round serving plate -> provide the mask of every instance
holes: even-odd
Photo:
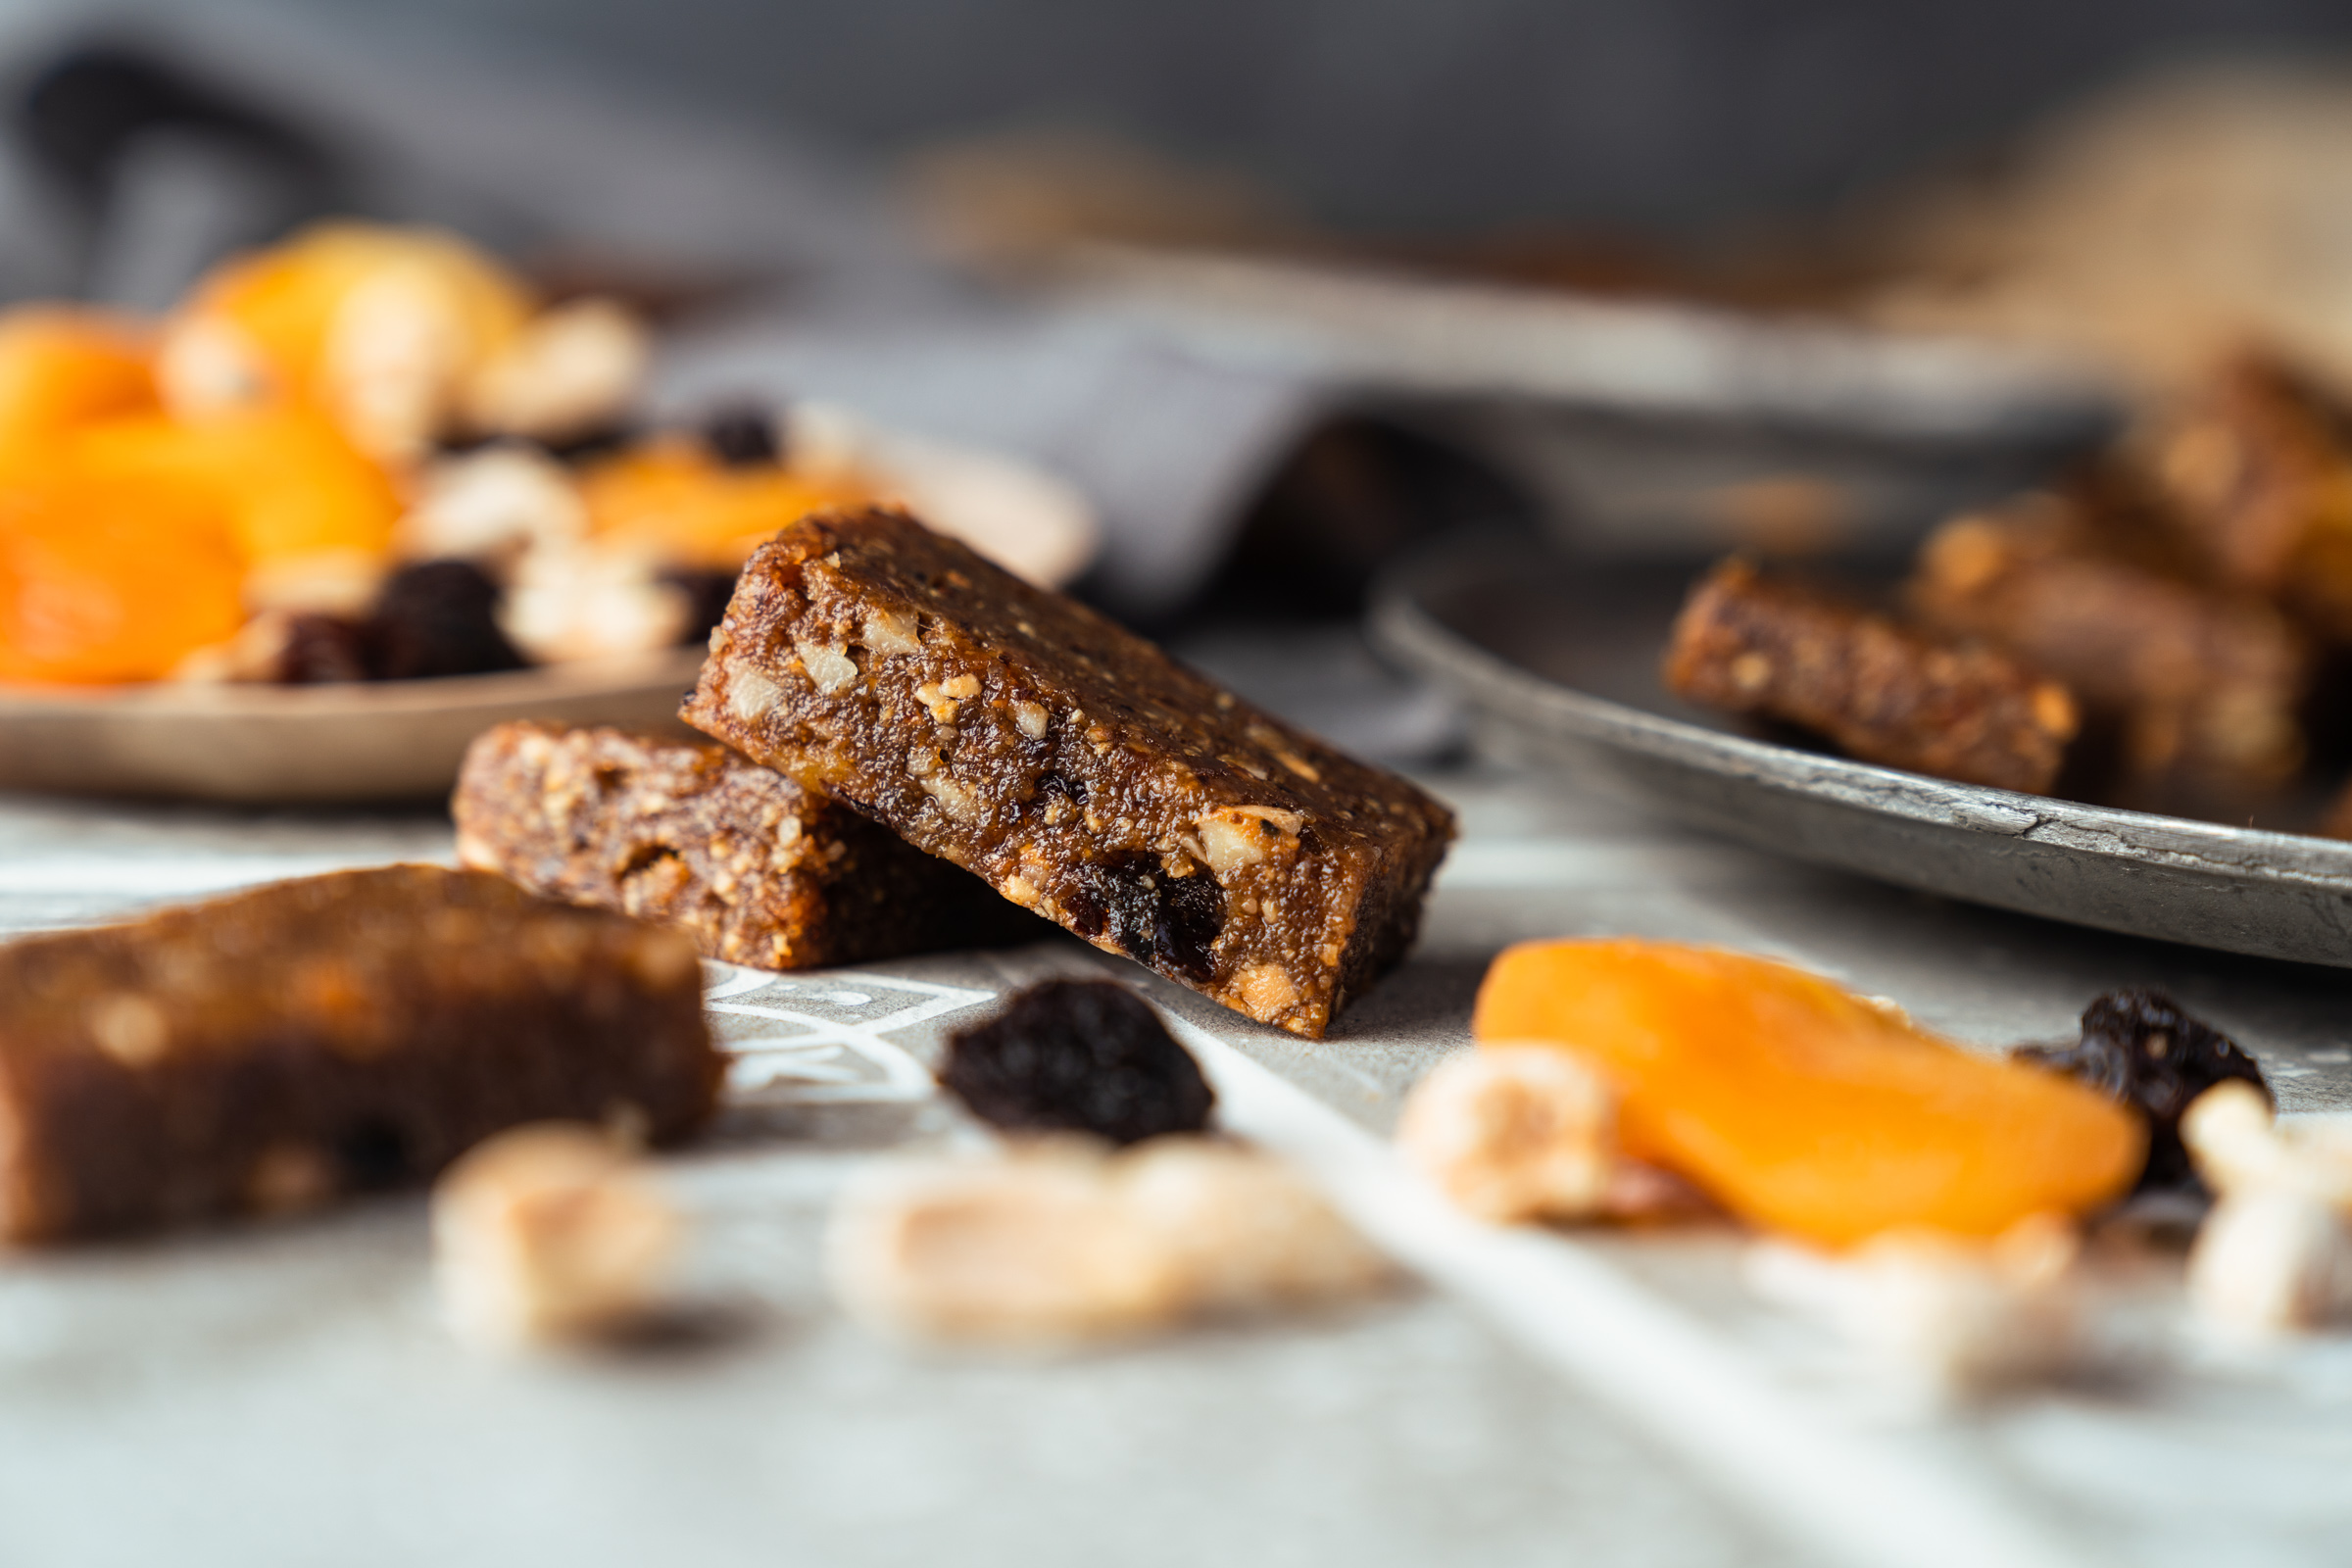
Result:
[[[695,649],[505,673],[391,682],[293,686],[165,684],[110,688],[0,688],[0,788],[180,798],[250,804],[350,804],[419,799],[448,793],[467,744],[482,730],[508,719],[670,726],[704,657]]]
[[[549,665],[519,672],[418,680],[300,686],[176,683],[114,687],[0,687],[0,788],[278,805],[329,805],[419,800],[448,794],[469,741],[496,723],[516,719],[681,728],[675,715],[704,657],[700,647]],[[881,492],[1012,572],[1045,586],[1059,587],[1086,568],[1101,533],[1089,502],[1067,483],[1030,465],[988,451],[881,429],[837,409],[794,410],[814,425],[796,428],[795,440],[820,438],[882,479]]]
[[[1390,652],[1469,703],[1483,743],[1502,754],[1763,849],[1954,897],[2099,928],[2263,956],[2352,967],[2352,843],[2097,806],[1950,782],[1740,735],[1664,693],[1655,671],[1672,614],[1692,572],[1689,565],[1575,561],[1524,544],[1476,543],[1396,567],[1374,595],[1372,634]]]

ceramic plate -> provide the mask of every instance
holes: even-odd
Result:
[[[544,667],[523,672],[413,681],[301,687],[182,685],[49,689],[0,686],[0,788],[292,805],[391,802],[447,795],[471,738],[508,719],[670,726],[702,661],[700,648]],[[836,410],[813,409],[825,438],[885,478],[884,492],[1021,576],[1054,587],[1074,577],[1091,560],[1100,537],[1091,507],[1070,485],[1030,466],[990,452],[879,430]]]

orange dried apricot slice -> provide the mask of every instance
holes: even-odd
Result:
[[[30,306],[0,313],[0,468],[47,460],[58,437],[94,420],[154,410],[158,404],[148,336],[133,324],[97,312],[58,306]]]
[[[317,225],[276,247],[232,259],[203,280],[167,328],[160,366],[166,400],[182,416],[302,401],[326,409],[361,448],[389,462],[414,460],[450,416],[465,380],[521,330],[534,306],[528,290],[498,263],[455,235],[431,229],[335,222]]]
[[[358,451],[330,417],[311,407],[295,405],[227,412],[186,420],[160,416],[110,421],[84,430],[74,445],[77,466],[98,473],[143,475],[204,491],[228,511],[240,550],[256,564],[334,552],[373,555],[388,552],[401,512],[400,498],[385,471]]]
[[[593,533],[614,543],[636,544],[676,564],[731,569],[741,566],[760,543],[810,511],[870,500],[872,488],[845,479],[819,479],[771,463],[730,466],[715,462],[697,441],[683,437],[660,437],[594,466],[583,475],[581,489]]]
[[[245,618],[240,589],[245,569],[224,511],[207,492],[153,476],[93,474],[58,467],[13,475],[0,486],[0,680],[98,684],[162,678],[195,649],[229,638]]]
[[[1578,1054],[1621,1090],[1620,1131],[1627,1153],[1680,1172],[1749,1222],[1820,1244],[1841,1247],[1904,1225],[1989,1239],[2035,1212],[2081,1213],[2126,1193],[2144,1158],[2144,1128],[2128,1110],[2073,1081],[2033,1066],[1975,1054],[1827,980],[1786,963],[1737,953],[1634,939],[1536,942],[1507,949],[1491,966],[1478,996],[1472,1029],[1479,1040],[1539,1040]]]

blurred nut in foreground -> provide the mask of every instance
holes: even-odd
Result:
[[[852,1315],[873,1327],[912,1338],[1032,1346],[1121,1337],[1165,1328],[1193,1315],[1324,1298],[1359,1291],[1386,1275],[1386,1266],[1319,1198],[1273,1156],[1187,1136],[1162,1138],[1117,1153],[1089,1139],[1058,1137],[1025,1141],[1001,1159],[944,1159],[888,1166],[843,1195],[828,1235],[828,1270],[836,1297]]]
[[[1101,1151],[1088,1140],[1044,1140],[1001,1161],[953,1160],[889,1167],[843,1195],[828,1235],[827,1267],[836,1295],[850,1314],[875,1326],[921,1339],[1046,1342],[1114,1336],[1172,1318],[1178,1306],[1174,1261],[1156,1238],[1132,1223]]]
[[[1133,1219],[1157,1237],[1171,1258],[1187,1311],[1248,1312],[1298,1302],[1345,1298],[1377,1287],[1393,1273],[1390,1264],[1286,1163],[1255,1149],[1203,1138],[1164,1137],[1149,1141],[1113,1162],[1124,1206]]]
[[[1555,1046],[1487,1045],[1445,1060],[1411,1091],[1400,1116],[1396,1140],[1401,1153],[1458,1206],[1476,1217],[1500,1223],[1590,1218],[1603,1210],[1615,1161],[1615,1095],[1606,1081]]]
[[[2352,1143],[2338,1123],[2279,1124],[2261,1094],[2234,1080],[2218,1085],[2198,1098],[2182,1116],[2181,1135],[2201,1175],[2220,1197],[2197,1236],[2186,1279],[2190,1306],[2201,1320],[2227,1333],[2259,1338],[2321,1327],[2352,1307]]]
[[[2217,1085],[2199,1097],[2182,1115],[2180,1131],[2199,1174],[2216,1193],[2227,1197],[2264,1189],[2292,1188],[2352,1214],[2352,1133],[2343,1122],[2334,1120],[2279,1124],[2266,1099],[2249,1084],[2234,1080]]]
[[[2343,1221],[2330,1203],[2312,1193],[2289,1186],[2266,1186],[2231,1194],[2219,1201],[2200,1230],[2190,1255],[2186,1283],[2191,1307],[2200,1320],[2230,1334],[2259,1338],[2321,1327],[2340,1315],[2352,1301],[2352,1253]]]
[[[1988,1245],[1934,1232],[1905,1230],[1880,1236],[1845,1256],[1833,1258],[1779,1244],[1768,1244],[1750,1256],[1750,1279],[1762,1293],[1825,1317],[1850,1342],[1891,1372],[1942,1396],[2022,1384],[2060,1375],[2082,1359],[2084,1338],[2076,1233],[2059,1215],[2034,1215]]]
[[[647,1181],[642,1164],[603,1129],[576,1123],[544,1123],[505,1132],[477,1146],[449,1168],[432,1191],[432,1216],[437,1283],[452,1329],[470,1344],[503,1348],[590,1338],[629,1327],[662,1304],[667,1268],[681,1242],[682,1220]]]

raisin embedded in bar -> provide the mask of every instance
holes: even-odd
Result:
[[[1856,759],[1959,781],[2041,794],[2053,784],[2079,720],[2071,693],[1989,647],[1941,640],[1803,588],[1763,578],[1749,562],[1736,558],[1722,563],[1694,586],[1673,629],[1661,671],[1667,688],[1696,704],[1783,720],[1823,736]]]
[[[1318,1038],[1338,1009],[1402,957],[1416,933],[1423,895],[1453,833],[1450,811],[1406,781],[1353,760],[1229,694],[1092,610],[1022,582],[896,510],[807,516],[761,548],[747,566],[683,716],[750,757],[858,808],[919,847],[973,870],[1007,898],[1258,1020]]]
[[[423,1180],[492,1132],[542,1119],[622,1120],[661,1141],[689,1131],[711,1112],[724,1067],[702,1018],[700,962],[685,937],[610,914],[537,900],[494,876],[407,864],[278,883],[114,927],[33,937],[0,947],[0,1239],[42,1242],[220,1215],[304,1208],[350,1191]]]
[[[957,866],[913,848],[843,806],[712,742],[606,727],[577,728],[516,720],[488,731],[470,746],[453,802],[463,863],[507,877],[533,893],[680,927],[709,957],[771,970],[833,965],[1016,937],[1036,922]]]

